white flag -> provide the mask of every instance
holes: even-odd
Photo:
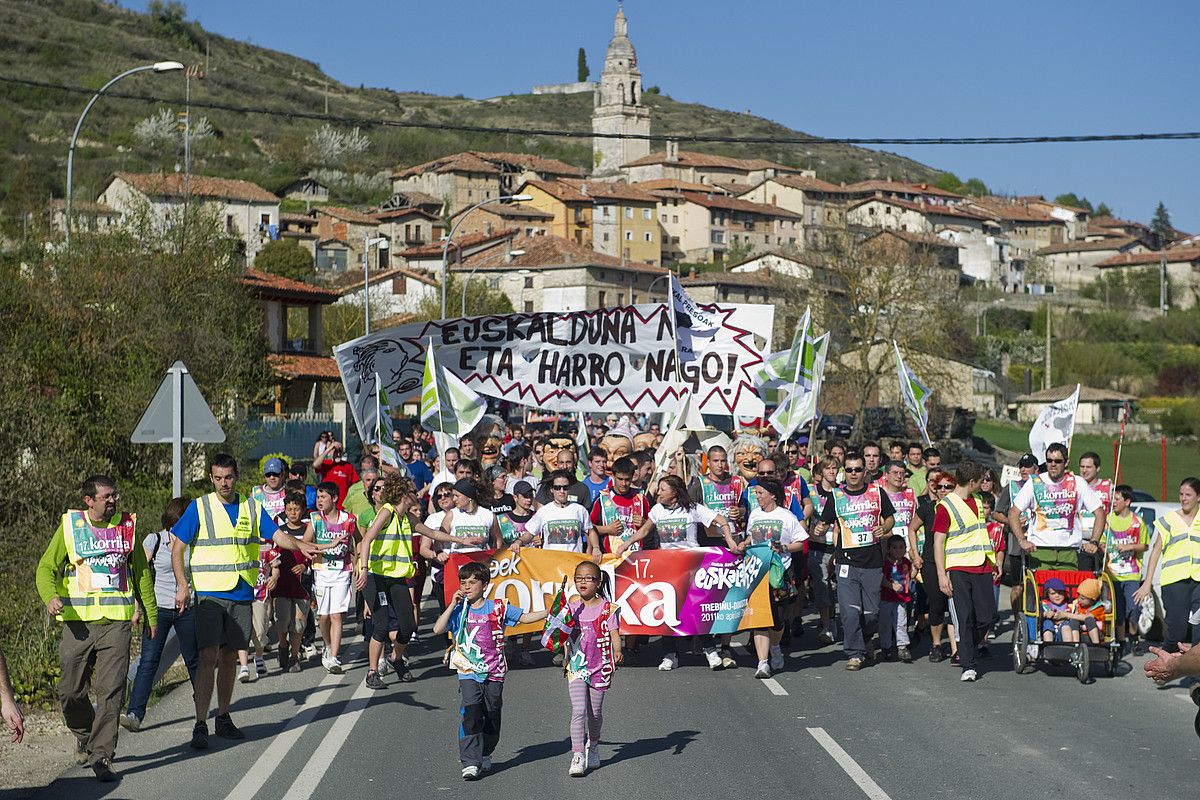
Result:
[[[1047,406],[1039,415],[1029,433],[1030,450],[1040,463],[1044,463],[1047,447],[1051,444],[1058,443],[1069,446],[1073,433],[1081,385],[1077,385],[1076,390],[1068,397]]]
[[[671,301],[679,365],[698,360],[696,348],[712,340],[721,327],[721,321],[714,315],[702,310],[686,292],[673,274],[670,279],[671,293]]]
[[[482,419],[486,411],[486,401],[454,374],[446,370],[436,363],[431,339],[427,348],[420,411],[420,420],[435,430],[435,439],[442,465],[446,448],[453,445],[455,438],[469,433]]]
[[[707,429],[698,405],[693,404],[691,392],[685,390],[679,408],[666,432],[662,443],[656,451],[655,475],[663,474],[673,453],[686,443],[689,431],[701,431]]]

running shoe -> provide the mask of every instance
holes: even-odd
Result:
[[[581,777],[585,775],[586,769],[586,755],[583,753],[573,753],[568,775],[572,777]]]
[[[378,664],[378,672],[381,676],[385,676],[393,671],[393,663],[388,657],[380,657]]]
[[[321,661],[322,667],[326,669],[327,671],[331,671],[331,661],[328,654],[323,653],[321,657]]]
[[[863,659],[855,657],[851,657],[846,664],[845,669],[849,671],[858,671],[862,669],[863,663]]]
[[[913,658],[908,647],[900,647],[898,650],[898,655],[901,662],[907,664],[913,663]]]
[[[229,714],[225,714],[216,716],[214,730],[215,734],[223,738],[237,740],[244,740],[247,736],[233,723]]]
[[[399,681],[403,683],[410,683],[416,680],[414,676],[406,664],[402,664],[396,668],[396,674]]]
[[[80,766],[88,764],[90,757],[86,742],[77,739],[77,745],[75,751],[75,762]]]
[[[252,680],[249,668],[245,664],[239,668],[238,677],[239,682],[243,683],[247,683]]]
[[[480,767],[480,771],[483,773],[487,773],[491,771],[492,767],[492,760],[490,756],[483,756]]]
[[[781,649],[781,646],[774,646],[770,648],[769,661],[770,659],[770,667],[773,672],[781,671],[784,667],[784,655]]]
[[[715,649],[706,649],[705,654],[706,660],[711,670],[719,670],[723,668],[722,659]]]
[[[597,769],[600,767],[600,758],[597,745],[587,748],[587,768],[589,771]]]
[[[945,660],[946,656],[940,645],[935,645],[931,650],[929,656],[929,661],[932,663],[938,663]]]
[[[343,666],[339,659],[335,656],[331,656],[329,660],[329,673],[338,675],[343,674],[344,671]]]
[[[755,679],[767,679],[771,677],[771,671],[769,661],[764,660],[759,662],[755,673]]]
[[[193,733],[191,738],[190,745],[193,749],[203,750],[208,748],[209,744],[209,737],[206,721],[197,721],[194,726]]]
[[[119,776],[112,768],[111,758],[104,758],[93,764],[92,768],[98,781],[103,782],[115,782],[119,780]]]
[[[957,652],[951,655],[950,661],[950,665],[956,667],[961,665],[961,660],[959,655]]]
[[[471,765],[463,768],[461,773],[464,781],[475,781],[479,779],[481,774],[478,766]]]
[[[733,656],[732,651],[727,648],[721,650],[721,661],[723,669],[733,669],[737,667],[737,661]]]
[[[301,672],[302,668],[300,663],[298,660],[291,663],[288,668],[288,673],[297,673]]]
[[[678,667],[678,660],[676,656],[672,655],[666,655],[662,660],[658,666],[658,671],[670,671]]]
[[[130,713],[122,714],[119,719],[120,725],[131,732],[137,732],[141,726],[141,719],[131,712]]]
[[[960,678],[960,681],[965,682],[972,682],[977,681],[978,675],[975,669],[964,670]]]
[[[255,655],[254,660],[255,670],[257,674],[257,677],[264,677],[267,673],[267,668],[264,660],[262,657]]]
[[[818,643],[821,645],[826,646],[834,644],[835,640],[832,630],[823,630],[818,637]]]
[[[518,661],[521,666],[533,666],[534,662],[529,651],[521,650],[518,654]]]
[[[369,671],[366,677],[365,683],[368,688],[375,690],[386,688],[386,685],[380,676],[379,671]]]

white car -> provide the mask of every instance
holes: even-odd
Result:
[[[1156,537],[1154,526],[1156,519],[1179,508],[1178,503],[1170,503],[1151,500],[1145,501],[1136,498],[1144,494],[1138,491],[1130,508],[1141,517],[1144,525],[1148,526],[1150,533],[1150,548],[1146,554],[1153,550]],[[1161,640],[1165,632],[1165,616],[1161,593],[1160,578],[1162,560],[1160,557],[1152,581],[1153,597],[1155,605],[1153,622],[1149,628],[1142,631],[1144,636],[1152,640]]]

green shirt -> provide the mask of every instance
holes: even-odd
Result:
[[[61,521],[38,563],[35,576],[36,587],[43,604],[48,604],[51,599],[59,595],[58,582],[68,562],[68,554]],[[128,562],[131,575],[131,583],[135,598],[143,607],[146,621],[149,626],[156,626],[158,611],[153,588],[153,579],[143,544],[145,536],[138,532],[135,536],[135,545]]]
[[[911,473],[908,483],[916,495],[920,495],[925,493],[927,488],[927,470],[924,466],[915,468],[906,463],[906,467]]]
[[[359,481],[348,488],[343,504],[344,509],[354,514],[360,521],[360,528],[364,529],[367,524],[361,521],[364,514],[372,509],[371,504],[365,494],[365,486],[363,482]]]

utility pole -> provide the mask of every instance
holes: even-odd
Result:
[[[1051,303],[1047,298],[1046,307],[1046,322],[1045,345],[1045,362],[1044,389],[1051,389],[1051,370],[1052,366],[1051,353]]]
[[[1165,256],[1160,256],[1160,295],[1159,304],[1161,316],[1165,316],[1168,308],[1167,293],[1168,280],[1167,279],[1167,270]]]

